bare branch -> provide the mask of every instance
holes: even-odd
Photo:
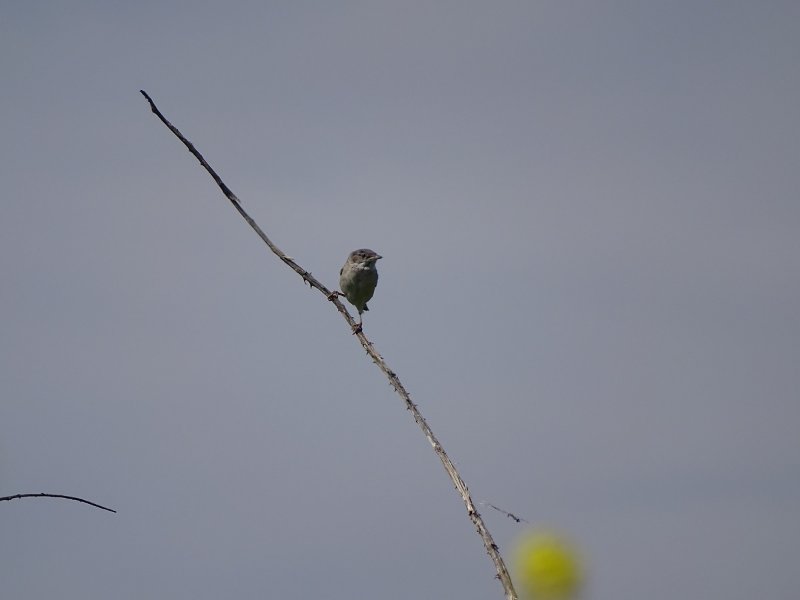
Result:
[[[44,493],[30,493],[28,494],[19,494],[8,496],[0,497],[0,501],[4,501],[29,497],[40,497],[59,498],[71,500],[90,505],[100,509],[114,513],[118,512],[117,511],[84,499],[77,497],[65,495]]]
[[[517,600],[517,596],[507,569],[498,548],[484,522],[476,508],[466,485],[452,462],[394,371],[392,371],[362,331],[356,330],[355,332],[363,348],[378,367],[386,376],[390,384],[403,401],[434,450],[464,503],[469,517],[482,540],[487,553],[494,564],[497,578],[502,584],[507,600]],[[208,172],[234,207],[278,258],[300,275],[304,282],[317,289],[334,304],[353,330],[356,323],[338,297],[313,277],[311,273],[302,268],[291,258],[285,255],[268,237],[243,208],[239,200],[189,141],[163,115],[150,97],[144,90],[139,90],[150,105],[152,111],[162,122],[188,149]]]

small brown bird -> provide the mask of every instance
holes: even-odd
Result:
[[[360,331],[362,322],[362,313],[369,310],[366,304],[373,296],[378,280],[378,274],[375,262],[383,257],[369,249],[359,249],[350,253],[340,272],[340,278],[339,282],[342,293],[351,304],[356,307],[359,314],[359,322],[355,331]]]

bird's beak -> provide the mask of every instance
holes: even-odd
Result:
[[[375,259],[376,261],[383,258],[382,256],[378,255]]]

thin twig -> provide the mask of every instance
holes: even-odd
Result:
[[[439,458],[444,468],[463,500],[469,517],[482,540],[487,553],[494,564],[497,578],[503,586],[507,600],[518,600],[510,576],[498,548],[484,522],[476,508],[465,483],[417,407],[395,373],[389,367],[362,331],[357,330],[356,334],[362,346],[378,367],[387,377],[390,384],[402,399]],[[291,258],[285,255],[268,237],[243,208],[239,200],[211,167],[188,139],[164,117],[151,98],[144,90],[139,90],[148,102],[152,111],[171,132],[184,144],[211,176],[234,207],[257,234],[280,259],[302,277],[303,281],[319,291],[334,304],[353,330],[357,324],[341,301],[306,270],[301,267]]]
[[[529,521],[523,518],[519,517],[512,513],[500,508],[492,503],[484,502],[480,501],[479,504],[490,507],[491,508],[506,515],[508,517],[518,523],[522,522],[529,523]]]
[[[114,513],[118,512],[117,511],[84,499],[77,497],[65,495],[44,493],[29,493],[27,494],[19,494],[8,496],[0,497],[0,501],[4,501],[29,497],[40,497],[59,498],[71,500],[90,505],[100,509]]]

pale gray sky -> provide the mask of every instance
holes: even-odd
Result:
[[[116,516],[67,501],[34,499],[0,503],[0,583],[3,599],[273,598],[501,598],[501,589],[456,493],[409,415],[330,305],[267,251],[188,153],[148,110],[141,87],[201,150],[276,243],[331,287],[349,250],[366,245],[386,257],[364,329],[407,386],[476,496],[568,534],[586,556],[590,600],[701,598],[707,600],[793,599],[800,588],[800,161],[800,4],[793,2],[69,2],[11,2],[0,15],[2,217],[0,221],[0,495],[43,491],[77,495],[119,509]],[[523,530],[498,513],[483,513],[503,551]]]

